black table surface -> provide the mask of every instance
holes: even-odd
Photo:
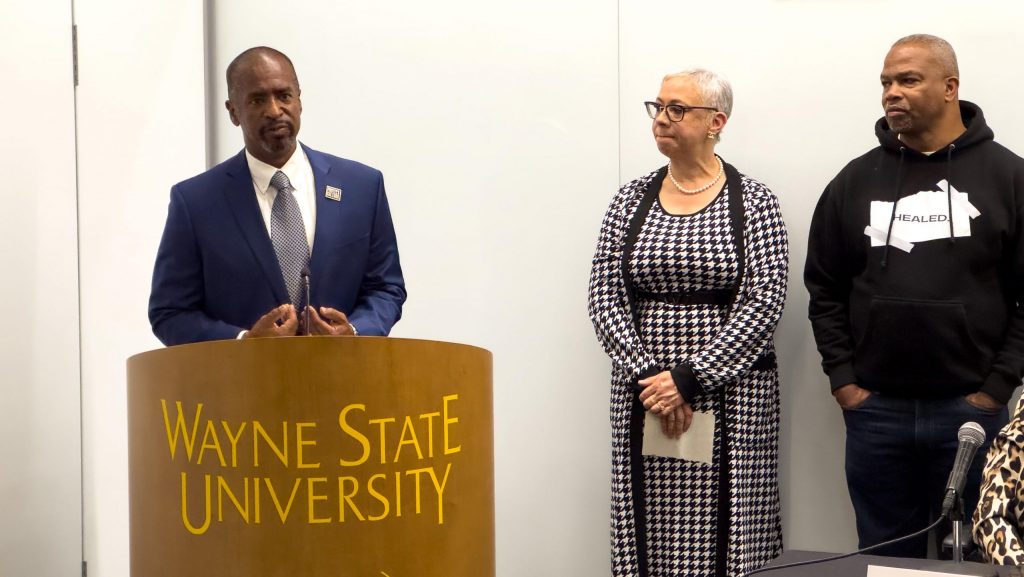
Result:
[[[957,573],[958,569],[979,570],[978,575],[982,574],[1018,577],[1024,577],[1021,567],[985,565],[974,563],[965,563],[961,568],[951,561],[942,561],[922,559],[913,559],[867,555],[857,555],[844,559],[806,566],[759,573],[765,577],[865,577],[868,565],[874,565],[906,568],[938,572]],[[834,554],[796,550],[788,550],[775,560],[769,563],[769,567],[788,563],[828,557]]]

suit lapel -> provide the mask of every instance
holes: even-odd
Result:
[[[281,270],[255,195],[251,173],[250,173],[244,150],[227,165],[228,182],[224,190],[226,200],[242,233],[264,273],[279,304],[290,302]]]
[[[311,166],[314,177],[314,198],[316,206],[316,223],[314,229],[314,239],[310,262],[311,278],[311,291],[315,294],[319,279],[316,272],[325,270],[323,260],[328,256],[327,242],[332,223],[327,222],[331,219],[332,207],[327,205],[336,201],[327,199],[325,195],[326,187],[331,184],[330,177],[331,166],[321,154],[303,145],[303,149]]]

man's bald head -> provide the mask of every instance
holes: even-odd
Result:
[[[268,47],[255,47],[241,53],[229,65],[226,74],[228,85],[228,98],[225,105],[233,124],[241,127],[247,150],[256,158],[279,169],[293,155],[297,145],[297,136],[301,123],[301,93],[293,64],[283,53]]]
[[[273,48],[262,46],[258,46],[247,49],[235,57],[229,64],[226,71],[226,79],[228,90],[228,97],[232,98],[236,90],[239,73],[249,63],[259,58],[266,58],[278,60],[285,62],[292,73],[296,86],[299,84],[293,63],[287,55]]]
[[[911,148],[923,152],[939,150],[957,138],[966,129],[960,112],[958,67],[954,51],[948,42],[933,35],[917,34],[898,39],[886,55],[880,77],[882,88],[882,103],[889,129]]]

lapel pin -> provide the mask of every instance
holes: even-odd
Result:
[[[342,189],[331,186],[326,186],[325,191],[325,198],[336,201],[340,201],[342,197]]]

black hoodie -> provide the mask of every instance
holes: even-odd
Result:
[[[875,124],[880,146],[849,163],[824,190],[812,218],[804,276],[810,295],[809,314],[824,368],[833,390],[850,382],[884,394],[914,398],[944,398],[981,391],[1006,404],[1024,374],[1024,310],[1017,305],[1024,300],[1024,160],[993,141],[993,134],[976,104],[959,102],[966,131],[951,144],[928,156],[902,145],[883,117]],[[901,199],[894,212],[892,201]]]

